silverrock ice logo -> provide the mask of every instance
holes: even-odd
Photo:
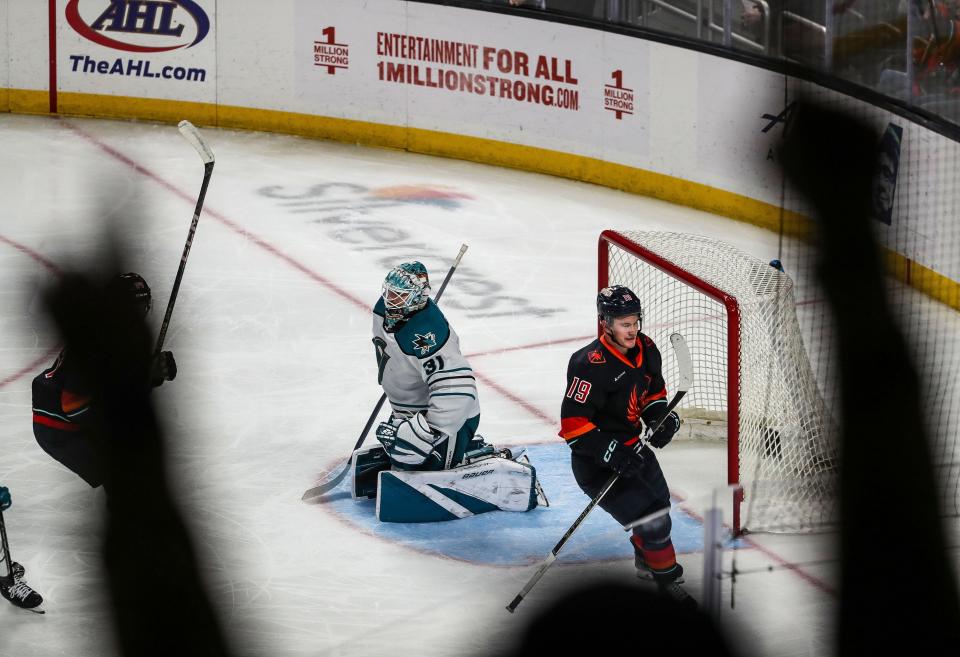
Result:
[[[202,41],[210,31],[210,20],[206,13],[195,0],[69,0],[66,9],[66,20],[78,34],[91,41],[107,48],[139,53],[156,53],[191,47]]]

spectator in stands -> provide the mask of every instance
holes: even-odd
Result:
[[[765,12],[763,7],[760,3],[753,0],[741,0],[741,25],[744,31],[744,35],[756,42],[766,45],[764,42],[764,24]]]
[[[960,0],[911,0],[910,4],[901,3],[901,14],[888,22],[880,22],[863,30],[840,37],[835,41],[834,60],[838,67],[855,67],[863,72],[863,83],[873,86],[886,95],[907,99],[955,118],[960,104]],[[908,18],[905,12],[909,9],[914,12],[914,34],[912,54],[914,71],[912,86],[908,84],[905,56],[907,39]],[[872,63],[880,69],[872,76],[867,70]]]
[[[777,57],[787,57],[814,65],[822,64],[823,44],[823,26],[825,22],[826,0],[767,0],[766,6],[753,0],[741,0],[743,8],[741,16],[741,23],[745,31],[754,35],[755,40],[761,41],[766,8],[769,8],[770,41],[767,45],[767,54]]]
[[[960,0],[949,0],[928,5],[923,15],[925,28],[927,33],[924,46],[914,50],[915,74],[913,96],[927,104],[932,101],[960,102]]]
[[[580,583],[571,589],[560,594],[531,616],[527,626],[511,648],[504,653],[508,657],[530,657],[535,655],[570,654],[570,646],[581,645],[586,647],[576,652],[615,657],[628,654],[677,657],[732,657],[736,654],[729,639],[706,611],[688,607],[641,587],[625,584],[620,580],[594,580]],[[629,624],[610,621],[624,617],[641,620],[638,630]]]

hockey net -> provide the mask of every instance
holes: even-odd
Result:
[[[694,365],[694,385],[679,406],[685,424],[704,436],[719,430],[727,445],[727,484],[741,484],[741,491],[733,493],[733,524],[736,531],[804,531],[835,522],[837,452],[830,416],[820,393],[804,347],[794,301],[793,282],[787,274],[720,241],[696,235],[660,232],[603,232],[599,240],[599,286],[626,285],[639,295],[644,307],[643,331],[659,345],[668,345],[669,335],[678,331],[687,341]],[[662,350],[667,390],[678,379],[677,364],[668,347]]]

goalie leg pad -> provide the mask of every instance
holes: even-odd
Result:
[[[351,462],[351,493],[353,499],[371,499],[377,497],[378,476],[379,472],[390,468],[391,463],[386,451],[382,446],[378,445],[370,448],[362,448],[355,451]]]
[[[379,484],[376,513],[380,522],[431,522],[452,520],[497,510],[521,512],[529,511],[538,505],[536,469],[531,465],[501,458],[491,458],[444,471],[383,471],[378,474]]]

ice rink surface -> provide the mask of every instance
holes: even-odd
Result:
[[[212,595],[238,655],[354,655],[433,656],[490,655],[510,644],[529,617],[563,590],[589,576],[635,577],[625,533],[599,510],[568,545],[569,556],[551,569],[514,616],[503,610],[587,501],[573,482],[557,432],[567,359],[595,330],[596,238],[606,228],[690,232],[721,238],[764,260],[777,256],[778,235],[722,218],[586,184],[451,160],[264,134],[204,130],[218,160],[165,345],[176,354],[180,375],[155,393],[164,410],[177,496],[194,535]],[[13,556],[27,567],[27,580],[46,598],[44,617],[0,605],[0,654],[4,657],[99,657],[113,654],[97,534],[104,497],[46,455],[31,437],[30,379],[54,359],[58,342],[42,313],[39,292],[63,270],[96,252],[107,220],[123,228],[137,269],[154,288],[154,325],[162,319],[202,177],[201,161],[172,125],[0,116],[0,276],[0,440],[3,446],[0,483],[11,488],[15,506],[5,514]],[[482,408],[481,433],[495,444],[530,447],[533,460],[551,474],[544,486],[557,505],[528,514],[490,514],[439,526],[406,530],[378,527],[370,503],[354,503],[341,492],[323,504],[304,504],[299,496],[318,476],[346,459],[379,394],[368,314],[387,268],[404,260],[421,259],[430,270],[435,290],[462,242],[470,248],[441,303],[477,373]],[[755,535],[738,549],[736,587],[725,579],[722,618],[742,655],[830,655],[837,586],[831,535]],[[677,544],[690,592],[699,597],[703,571],[698,518],[714,487],[724,484],[725,454],[721,445],[677,441],[658,455],[675,498],[674,521],[685,529]]]

